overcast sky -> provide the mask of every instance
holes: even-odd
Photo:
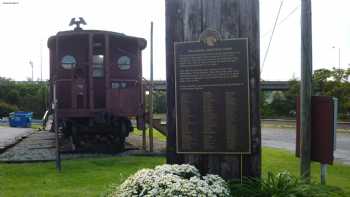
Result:
[[[71,18],[82,16],[88,24],[84,29],[95,29],[106,30],[124,33],[128,35],[142,37],[149,41],[150,22],[154,20],[154,79],[165,79],[165,21],[164,0],[89,0],[58,0],[0,0],[0,76],[20,80],[25,80],[31,77],[31,69],[29,61],[34,62],[34,79],[40,78],[40,51],[42,51],[43,78],[48,79],[49,68],[47,39],[59,31],[73,29],[68,25]],[[294,77],[300,78],[300,0],[284,0],[282,6],[276,29],[265,62],[264,59],[273,27],[281,2],[280,0],[260,0],[261,71],[261,77],[265,80],[288,80]],[[312,0],[313,32],[313,69],[338,67],[340,48],[340,68],[348,68],[350,61],[350,14],[348,10],[350,6],[350,0]],[[143,52],[144,77],[149,78],[149,46]],[[11,2],[17,4],[7,4]]]

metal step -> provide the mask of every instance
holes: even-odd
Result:
[[[166,122],[163,121],[159,118],[153,118],[153,127],[163,134],[163,135],[167,136]]]

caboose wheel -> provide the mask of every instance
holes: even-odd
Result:
[[[124,151],[125,147],[125,138],[123,137],[119,137],[118,150],[120,151]]]
[[[125,121],[121,121],[120,126],[120,136],[121,134],[122,138],[126,138],[124,137],[128,136],[129,131],[128,130],[127,125]]]
[[[114,146],[117,151],[123,151],[125,148],[125,138],[128,133],[128,127],[126,122],[122,120],[119,120],[118,123],[117,127],[114,130],[113,137],[114,135]]]

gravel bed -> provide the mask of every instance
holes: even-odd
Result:
[[[30,135],[14,146],[8,149],[0,155],[0,162],[23,162],[46,161],[51,161],[55,160],[55,133],[46,131],[44,131],[31,133]],[[154,139],[154,152],[151,153],[147,151],[142,150],[142,137],[138,136],[130,135],[126,140],[126,151],[119,153],[110,153],[106,154],[102,153],[65,153],[61,154],[61,159],[67,159],[88,158],[95,157],[118,156],[136,155],[151,156],[161,156],[165,155],[166,145],[165,141],[159,141],[156,139]],[[149,148],[149,143],[147,138],[147,148]]]
[[[23,140],[16,145],[10,148],[0,155],[0,161],[7,162],[16,161],[20,162],[29,161],[38,161],[43,160],[41,161],[54,160],[55,158],[55,137],[54,133],[45,131],[43,132],[39,132],[33,133]]]

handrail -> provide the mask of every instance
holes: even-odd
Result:
[[[149,85],[150,85],[150,80],[149,82],[146,78],[142,77],[142,81]]]
[[[46,125],[48,118],[49,110],[46,110],[42,118],[42,124],[43,128],[41,129],[45,130],[46,129]]]

